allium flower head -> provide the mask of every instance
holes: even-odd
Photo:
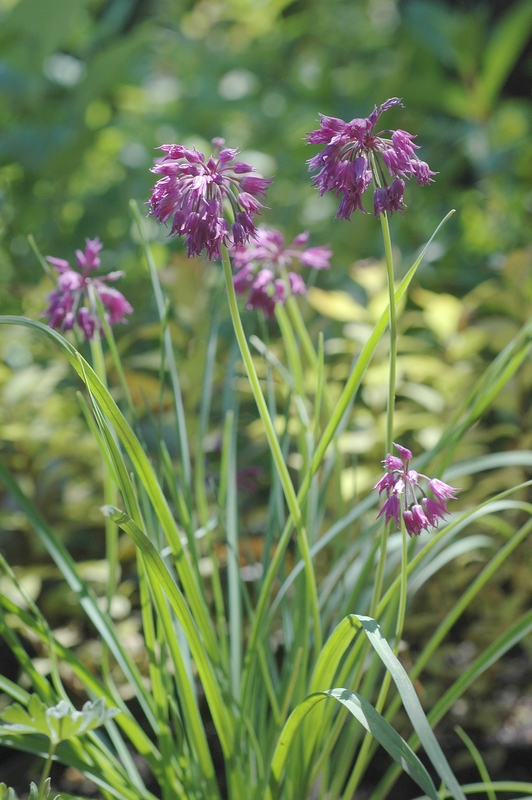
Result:
[[[41,315],[49,317],[48,323],[51,327],[63,331],[73,329],[75,322],[82,329],[86,339],[91,339],[100,323],[97,309],[95,307],[93,293],[97,295],[105,308],[109,325],[126,321],[124,316],[134,310],[122,294],[107,283],[115,281],[125,273],[121,271],[115,271],[99,277],[90,277],[91,272],[99,268],[100,264],[99,253],[103,246],[98,238],[91,240],[87,238],[85,251],[76,250],[76,259],[79,271],[73,269],[67,260],[47,256],[47,261],[52,264],[59,274],[57,288],[48,294],[49,306]]]
[[[419,185],[431,182],[434,174],[426,164],[417,157],[415,150],[420,149],[413,142],[414,136],[403,130],[383,130],[377,133],[374,129],[382,113],[394,106],[402,105],[400,98],[391,98],[377,108],[366,118],[356,118],[348,122],[335,118],[321,115],[320,128],[306,135],[309,144],[326,144],[325,148],[308,162],[310,172],[318,171],[312,182],[318,188],[320,195],[329,191],[341,198],[336,217],[347,219],[358,209],[367,214],[362,202],[362,196],[373,181],[375,188],[372,208],[376,217],[385,212],[392,213],[406,208],[403,200],[405,185],[403,178],[415,176]],[[386,171],[392,181],[388,185]]]
[[[212,141],[215,151],[208,159],[199,151],[177,144],[160,146],[166,155],[151,171],[162,176],[153,189],[149,214],[155,216],[158,222],[165,223],[172,219],[170,236],[184,236],[189,257],[198,256],[204,251],[208,260],[221,259],[221,245],[234,246],[243,245],[255,235],[256,229],[253,217],[264,207],[257,197],[264,196],[272,180],[256,175],[254,166],[236,160],[239,150],[224,148],[224,139],[217,138]],[[226,218],[229,211],[230,221]]]
[[[446,503],[448,499],[455,499],[454,494],[460,490],[452,487],[438,479],[431,479],[409,467],[412,454],[410,449],[394,443],[400,457],[388,453],[383,462],[386,471],[374,488],[380,493],[385,492],[387,498],[377,518],[384,515],[387,524],[392,518],[399,528],[401,512],[407,532],[411,537],[419,535],[422,530],[427,530],[431,527],[437,527],[440,520],[448,514]],[[428,483],[428,488],[433,496],[427,495],[418,482],[421,477]]]
[[[300,234],[289,245],[285,245],[283,237],[279,231],[259,226],[253,240],[247,244],[233,247],[230,251],[234,273],[233,280],[236,292],[242,295],[248,293],[247,309],[261,309],[267,317],[274,313],[276,303],[284,304],[289,290],[290,294],[306,294],[306,286],[301,275],[289,269],[295,260],[304,266],[320,270],[330,268],[329,260],[332,254],[331,250],[325,246],[305,248],[309,236],[308,232]]]

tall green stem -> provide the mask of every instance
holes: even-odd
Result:
[[[397,350],[397,322],[392,245],[388,221],[386,214],[381,214],[380,219],[384,243],[388,290],[389,296],[389,337],[390,343],[389,366],[389,379],[385,447],[385,455],[392,451],[394,420]],[[389,535],[389,525],[384,522],[381,538],[380,552],[374,586],[372,601],[369,616],[374,616],[381,597],[385,569],[387,549],[387,543]]]
[[[109,578],[107,586],[107,609],[110,613],[111,602],[116,590],[119,569],[118,548],[118,526],[111,520],[105,517],[106,545],[106,559],[109,570]],[[94,369],[103,384],[107,387],[107,377],[104,356],[99,332],[95,330],[95,334],[90,343],[91,353]],[[105,505],[116,505],[116,488],[108,466],[102,459],[103,488],[104,500]]]
[[[387,418],[385,448],[385,454],[391,452],[393,441],[395,401],[396,379],[397,349],[397,316],[394,281],[394,271],[392,245],[387,214],[381,214],[380,219],[384,243],[388,290],[389,296],[389,335],[390,343],[389,366],[389,380],[387,410]]]
[[[237,301],[229,257],[226,250],[223,260],[223,267],[231,317],[238,344],[255,400],[261,417],[272,456],[281,483],[288,507],[296,528],[298,545],[305,564],[305,571],[308,589],[310,593],[314,636],[314,651],[316,655],[321,651],[322,643],[321,626],[318,603],[316,580],[313,567],[307,535],[303,526],[300,506],[286,464],[260,384],[239,314]]]
[[[389,299],[389,338],[390,342],[389,365],[389,376],[385,447],[385,454],[392,452],[394,433],[394,422],[397,352],[397,308],[396,303],[392,246],[387,214],[381,214],[380,219],[384,243]],[[408,560],[406,530],[403,522],[402,534],[401,587],[395,633],[395,652],[397,652],[404,625],[406,611],[407,565]],[[381,535],[379,559],[377,567],[372,600],[369,616],[375,617],[382,593],[387,553],[387,544],[391,525],[384,522]],[[359,753],[355,767],[351,775],[344,793],[344,798],[352,797],[366,768],[373,741],[371,734],[366,734]],[[391,675],[387,672],[384,677],[375,708],[380,712],[384,706],[391,681]]]

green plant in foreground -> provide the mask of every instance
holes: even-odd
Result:
[[[18,703],[6,707],[0,715],[3,732],[21,734],[40,734],[46,736],[50,741],[47,758],[36,798],[42,800],[48,797],[50,791],[49,774],[54,754],[58,745],[65,741],[101,726],[118,714],[119,710],[115,708],[106,708],[103,698],[86,702],[81,711],[73,711],[64,699],[52,707],[47,707],[35,693],[29,699],[27,709]]]
[[[42,793],[39,792],[39,789],[35,783],[30,783],[30,788],[28,796],[28,800],[55,800],[59,800],[60,796],[51,793],[51,783],[50,779],[47,779],[44,784],[44,788]],[[0,783],[0,800],[18,800],[18,797],[13,789],[7,787],[4,783]]]
[[[428,797],[438,800],[435,776],[442,782],[441,793],[462,800],[467,791],[455,777],[432,729],[473,681],[532,630],[532,611],[515,620],[449,687],[433,708],[425,713],[413,684],[468,605],[530,533],[532,505],[520,499],[518,485],[457,516],[449,516],[445,503],[456,491],[447,483],[488,466],[482,457],[428,480],[431,498],[416,484],[429,460],[451,463],[459,438],[473,425],[521,365],[530,349],[531,325],[525,325],[471,389],[435,449],[415,461],[410,450],[399,444],[400,459],[391,455],[394,436],[398,313],[428,244],[399,283],[395,281],[388,215],[403,208],[404,176],[428,184],[433,173],[415,154],[411,135],[403,131],[373,132],[381,113],[400,104],[394,97],[366,118],[345,122],[326,117],[308,141],[326,146],[311,162],[319,189],[341,195],[339,217],[363,209],[362,196],[374,181],[374,211],[382,227],[388,284],[388,305],[362,344],[341,392],[335,397],[327,383],[324,340],[313,343],[294,295],[302,282],[290,276],[294,259],[304,266],[327,268],[327,248],[301,249],[306,240],[299,237],[287,248],[279,234],[253,237],[259,200],[269,184],[216,139],[211,158],[182,145],[165,145],[151,202],[151,213],[185,239],[190,255],[221,256],[229,312],[241,361],[233,351],[225,359],[215,313],[209,335],[195,450],[191,446],[167,307],[138,207],[132,209],[152,282],[160,324],[161,393],[168,386],[171,402],[146,424],[132,400],[112,330],[113,310],[97,290],[83,295],[88,311],[72,319],[89,341],[90,359],[52,326],[65,328],[64,319],[50,318],[50,327],[26,318],[0,317],[0,324],[22,325],[44,337],[66,358],[86,388],[80,405],[102,456],[108,584],[104,598],[99,598],[42,514],[1,463],[0,478],[62,574],[102,641],[102,657],[96,673],[89,669],[78,652],[65,646],[5,560],[0,561],[5,578],[24,603],[0,594],[0,632],[31,682],[31,694],[0,675],[0,689],[17,702],[5,711],[0,742],[47,759],[40,788],[43,796],[52,759],[74,766],[96,783],[105,798],[185,800],[298,800],[310,797],[352,800],[379,743],[395,761],[374,789],[372,800],[387,796],[402,769]],[[376,485],[388,495],[378,522],[375,492],[330,519],[327,495],[340,496],[342,456],[338,445],[367,371],[388,327],[389,351],[385,447],[387,475]],[[239,404],[249,391],[258,409],[272,467],[262,550],[251,577],[240,569],[243,521],[239,514]],[[438,626],[408,673],[397,656],[409,602],[435,572],[466,554],[496,552]],[[120,574],[117,543],[120,530],[134,543],[145,663],[137,661],[110,613]],[[282,352],[256,336],[248,342],[238,305],[237,288],[249,290],[247,304],[274,316],[281,332]],[[203,444],[213,409],[222,415],[219,481],[206,480]],[[497,547],[495,537],[467,532],[469,524],[515,511],[521,525],[506,530],[504,547]],[[65,676],[72,675],[96,701],[77,713],[68,710]],[[39,672],[23,644],[28,635],[49,655],[49,680]],[[529,454],[501,454],[490,460],[490,468],[506,463],[525,464]],[[275,421],[282,406],[295,424],[280,431]],[[171,425],[178,443],[173,457],[162,431]],[[217,351],[225,374],[221,393],[217,389],[215,371]],[[416,536],[430,524],[441,523],[429,539]],[[71,299],[65,284],[61,298],[66,316]],[[422,742],[430,770],[415,753]],[[111,365],[120,385],[108,389]],[[288,464],[295,454],[301,469],[291,473]],[[48,752],[42,748],[42,733],[51,740]],[[241,257],[249,238],[253,255]],[[296,541],[293,566],[287,555]],[[325,571],[320,559],[331,554]],[[91,730],[102,723],[106,734]]]

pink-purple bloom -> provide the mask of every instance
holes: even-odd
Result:
[[[41,316],[48,316],[48,324],[57,330],[66,331],[72,329],[76,323],[83,332],[87,340],[93,338],[96,329],[101,327],[94,297],[98,296],[105,310],[107,319],[110,325],[120,322],[125,322],[125,315],[134,311],[129,303],[119,291],[107,283],[115,281],[125,273],[121,271],[115,271],[99,277],[91,277],[91,273],[101,267],[99,253],[103,246],[98,238],[91,240],[87,238],[85,251],[77,250],[76,255],[78,270],[73,269],[67,260],[48,256],[46,260],[53,265],[59,275],[56,289],[48,294],[49,306]]]
[[[415,176],[419,185],[430,183],[434,174],[425,162],[420,160],[414,151],[419,148],[413,141],[416,137],[403,130],[385,130],[375,133],[374,129],[382,113],[389,109],[402,103],[399,98],[390,98],[366,118],[356,118],[348,122],[337,118],[320,115],[320,128],[306,135],[309,144],[326,144],[325,148],[308,162],[310,172],[319,171],[312,181],[321,195],[329,191],[341,198],[336,217],[349,220],[352,213],[357,210],[368,213],[362,204],[362,196],[373,181],[374,185],[373,209],[376,216],[386,212],[390,214],[406,208],[403,200],[405,184],[403,179]],[[392,181],[388,185],[386,171]]]
[[[386,524],[393,519],[399,529],[401,525],[401,511],[407,532],[411,537],[420,535],[422,530],[427,530],[431,527],[437,527],[440,520],[445,518],[448,513],[446,504],[448,499],[455,499],[455,494],[460,489],[452,487],[438,479],[431,479],[409,467],[412,454],[410,449],[394,443],[400,457],[388,453],[382,464],[387,471],[373,488],[385,493],[387,498],[377,518],[385,516]],[[426,481],[431,494],[427,494],[419,484],[420,477]]]
[[[239,150],[225,148],[223,139],[217,138],[212,141],[215,151],[208,159],[198,150],[175,144],[163,145],[159,148],[167,154],[151,171],[162,176],[153,189],[149,214],[155,216],[158,222],[166,223],[171,219],[170,236],[184,237],[189,257],[200,256],[204,250],[206,259],[215,260],[222,258],[222,245],[233,247],[243,245],[255,235],[256,229],[254,217],[264,207],[258,198],[264,196],[272,180],[255,174],[255,168],[249,164],[236,160]],[[230,222],[227,218],[228,205],[230,209]]]
[[[247,294],[247,309],[261,309],[267,317],[273,315],[277,303],[284,304],[288,294],[306,294],[306,285],[300,274],[290,269],[294,260],[303,266],[320,270],[329,268],[332,252],[327,246],[305,247],[309,236],[307,232],[298,234],[289,246],[285,244],[282,234],[277,230],[259,226],[253,239],[247,244],[234,247],[230,251],[234,273],[233,280],[236,292],[241,295]]]

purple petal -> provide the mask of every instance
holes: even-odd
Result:
[[[394,442],[394,446],[398,451],[401,458],[406,462],[410,461],[412,458],[412,453],[409,449],[398,444]]]

